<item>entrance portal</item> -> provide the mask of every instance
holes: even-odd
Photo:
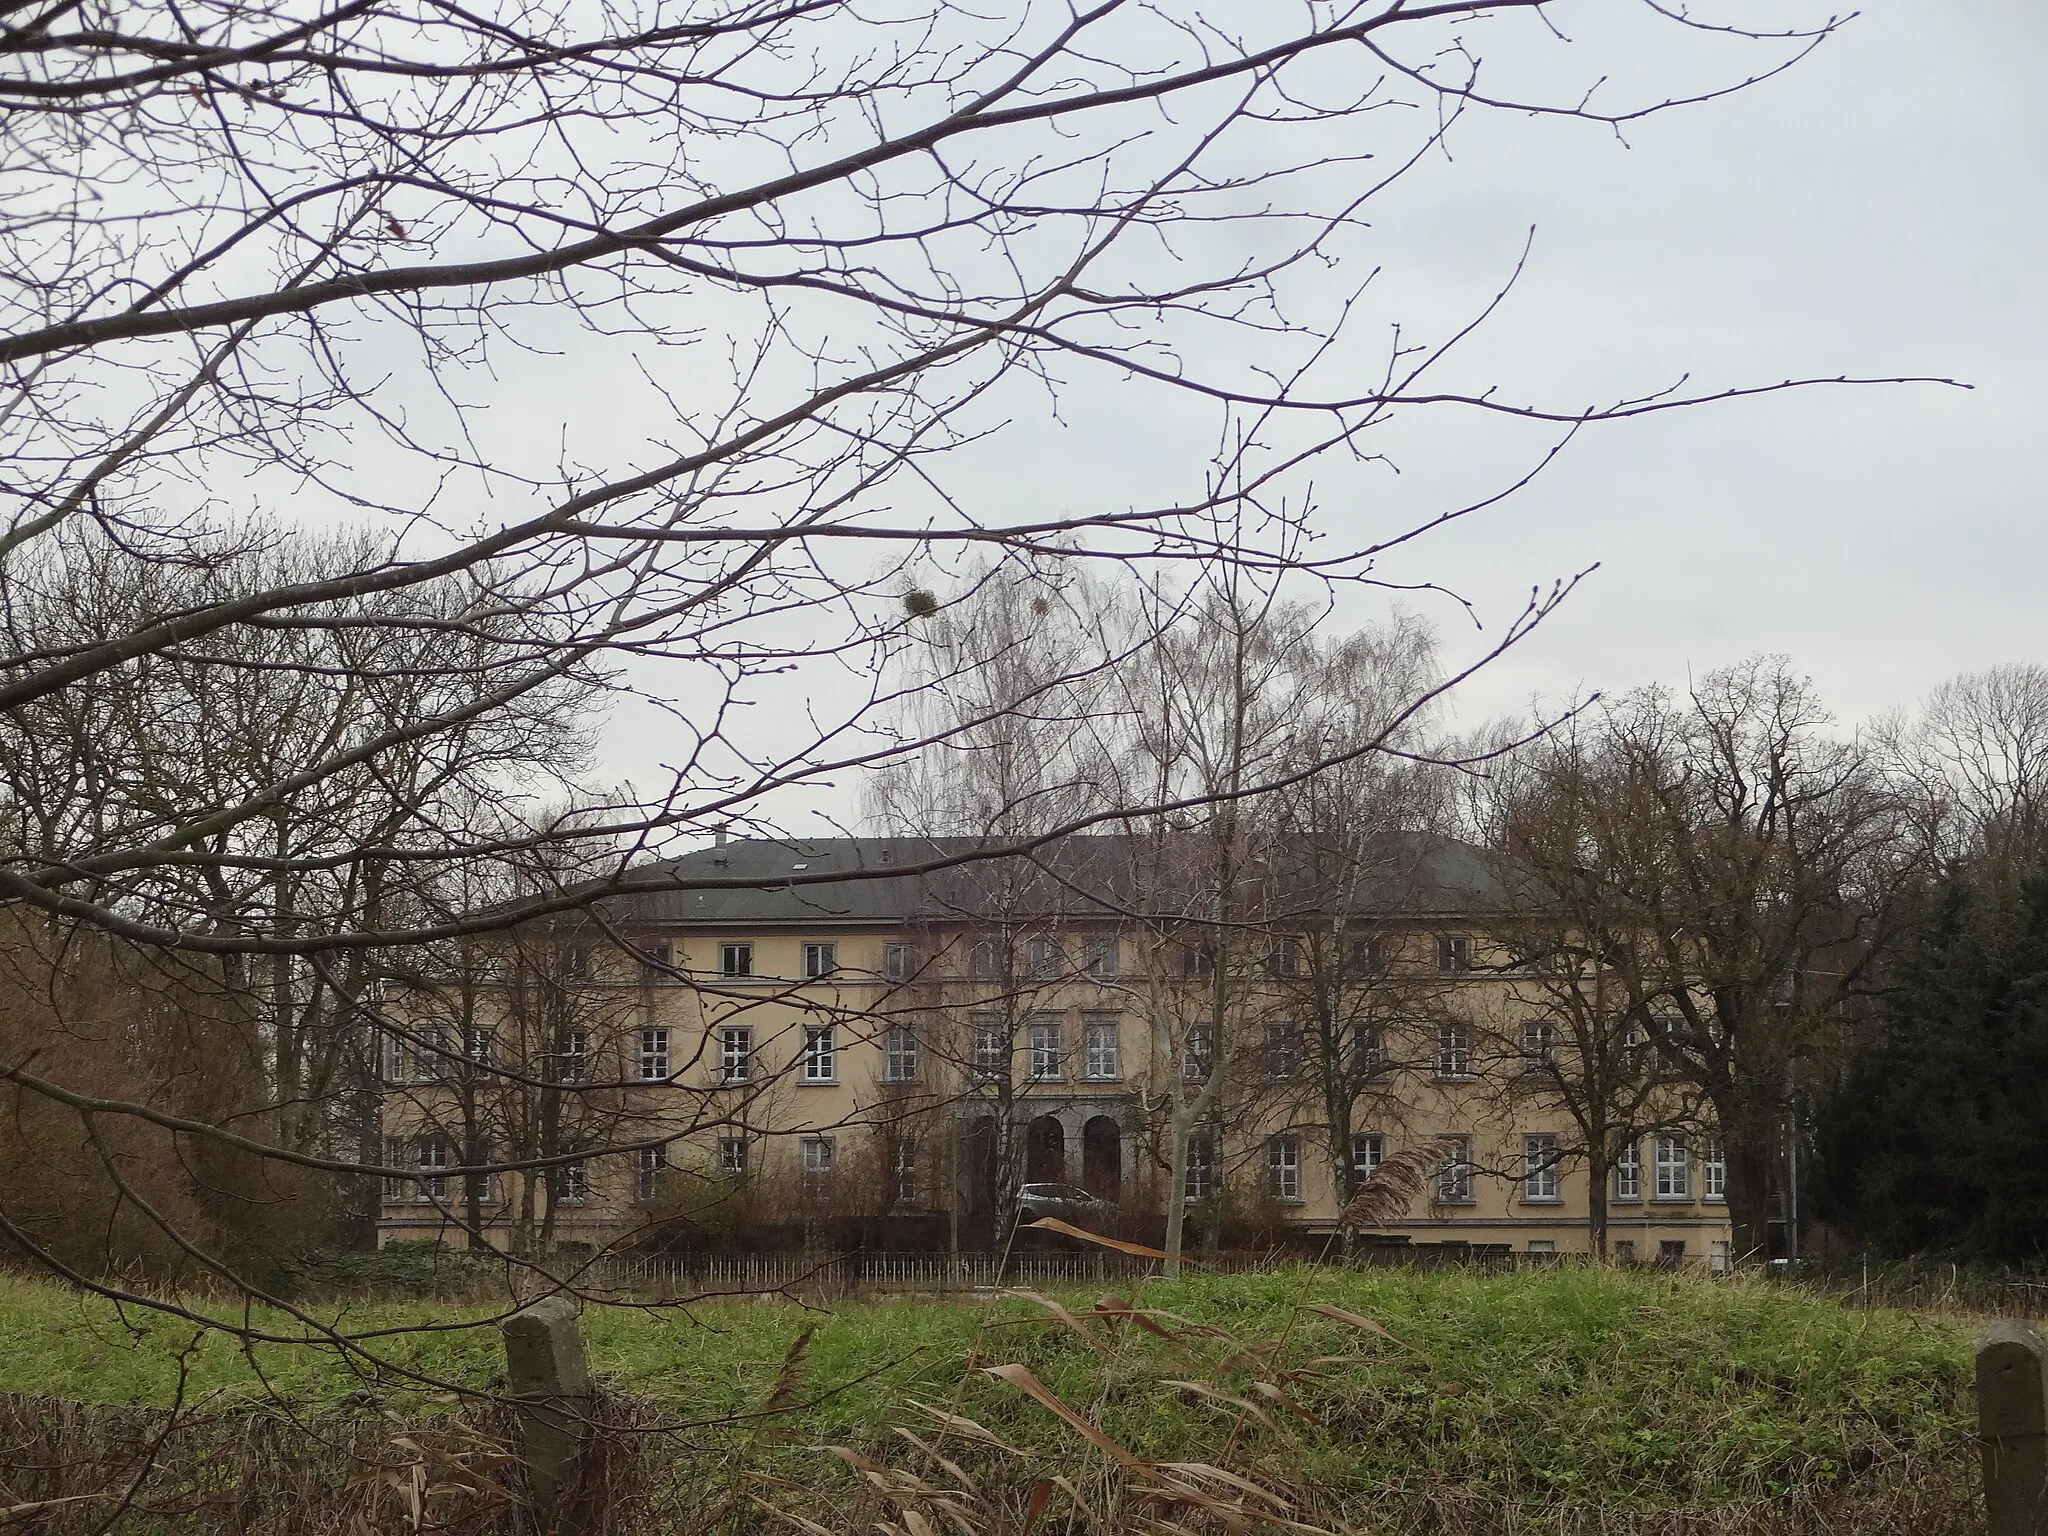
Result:
[[[1061,1183],[1066,1181],[1066,1154],[1064,1129],[1057,1117],[1046,1115],[1031,1121],[1026,1132],[1026,1183]]]
[[[1099,1198],[1112,1203],[1120,1202],[1122,1150],[1120,1129],[1116,1121],[1107,1115],[1096,1115],[1085,1122],[1082,1137],[1083,1187]]]

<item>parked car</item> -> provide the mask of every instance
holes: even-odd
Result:
[[[1055,1183],[1027,1183],[1018,1189],[1018,1221],[1024,1223],[1048,1216],[1081,1225],[1101,1224],[1117,1210],[1113,1204],[1077,1186]]]

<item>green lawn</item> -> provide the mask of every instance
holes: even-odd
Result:
[[[1124,1324],[1092,1323],[1094,1346],[1031,1303],[867,1302],[817,1312],[786,1303],[725,1303],[685,1311],[591,1310],[584,1319],[592,1365],[605,1383],[670,1423],[689,1424],[761,1408],[797,1335],[816,1330],[793,1397],[812,1404],[748,1441],[755,1452],[823,1443],[886,1450],[893,1426],[929,1424],[908,1401],[950,1402],[1021,1450],[1050,1455],[1079,1447],[1073,1432],[1011,1385],[966,1367],[1019,1361],[1138,1457],[1182,1460],[1255,1455],[1345,1505],[1396,1488],[1455,1485],[1466,1494],[1526,1505],[1560,1501],[1637,1508],[1720,1506],[1864,1477],[1875,1468],[1948,1478],[1969,1441],[1971,1328],[1950,1318],[1852,1309],[1753,1283],[1575,1268],[1510,1275],[1295,1269],[1276,1274],[1148,1282],[1131,1299],[1230,1333],[1163,1340]],[[300,1406],[430,1412],[436,1394],[404,1371],[470,1387],[491,1387],[501,1359],[494,1329],[446,1327],[482,1313],[420,1303],[326,1306],[322,1315],[353,1331],[430,1327],[367,1342],[388,1364],[346,1363],[331,1347],[263,1345],[247,1352],[224,1334],[197,1340],[192,1324],[17,1279],[0,1281],[0,1390],[113,1403],[163,1404],[177,1389],[182,1357],[187,1401],[283,1396]],[[1398,1343],[1299,1308],[1329,1303],[1381,1323]],[[1261,1414],[1163,1382],[1195,1379],[1261,1408]],[[731,1447],[731,1430],[688,1430],[697,1448]],[[1323,1376],[1289,1376],[1321,1356]],[[1061,1298],[1078,1310],[1094,1293]]]

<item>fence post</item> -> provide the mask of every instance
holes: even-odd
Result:
[[[517,1311],[502,1324],[510,1389],[538,1532],[569,1532],[558,1508],[560,1497],[572,1481],[587,1434],[590,1405],[590,1383],[575,1302],[564,1295],[543,1298]]]
[[[1979,1339],[1976,1358],[1979,1424],[1988,1536],[2037,1536],[2048,1510],[2048,1402],[2048,1341],[2028,1322],[2005,1320],[1993,1324]]]

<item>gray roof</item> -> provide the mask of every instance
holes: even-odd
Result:
[[[1027,855],[984,856],[992,840],[962,837],[740,839],[634,869],[623,878],[626,892],[603,903],[613,921],[638,926],[871,924],[895,926],[922,921],[1114,918],[1129,914],[1166,917],[1191,908],[1178,893],[1202,889],[1207,843],[1192,833],[1164,843],[1129,833],[1067,835]],[[1312,841],[1296,842],[1246,874],[1246,897],[1271,904],[1273,915],[1311,916],[1342,905],[1357,915],[1423,917],[1500,910],[1500,888],[1487,853],[1475,845],[1429,832],[1380,837],[1367,857],[1348,870],[1349,900],[1342,900],[1347,871],[1328,875]]]

